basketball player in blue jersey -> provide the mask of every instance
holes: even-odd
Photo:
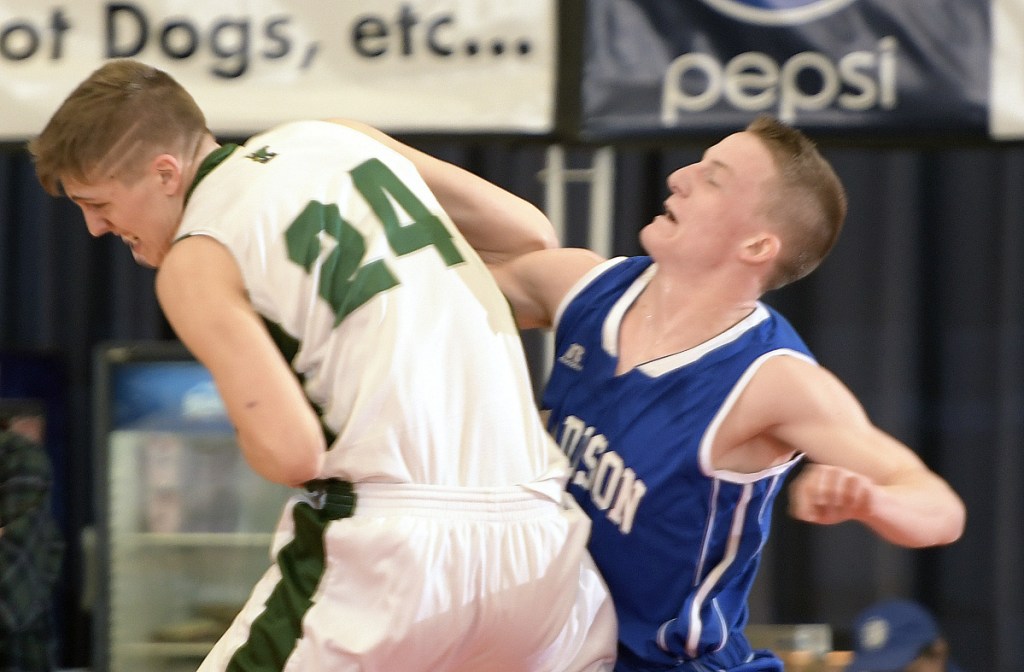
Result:
[[[759,300],[763,293],[797,280],[813,270],[833,247],[846,213],[845,193],[834,171],[804,134],[765,116],[708,149],[700,161],[671,173],[663,212],[640,232],[647,256],[606,260],[583,249],[558,249],[491,257],[491,266],[522,327],[554,327],[555,361],[541,404],[550,415],[548,426],[574,467],[568,488],[594,521],[590,549],[611,590],[620,624],[618,671],[782,670],[782,663],[767,651],[753,651],[744,637],[748,595],[769,530],[772,505],[787,474],[801,458],[811,462],[791,486],[792,515],[822,525],[857,519],[892,543],[915,548],[954,542],[965,525],[965,506],[951,488],[902,443],[873,425],[848,388],[818,364],[784,317]],[[494,252],[517,237],[513,229],[488,219],[488,213],[516,206],[490,202],[472,191],[440,188],[449,182],[421,170],[472,245]]]
[[[107,62],[72,92],[31,145],[40,181],[53,194],[65,193],[82,208],[89,233],[119,235],[139,262],[157,268],[156,287],[161,306],[178,335],[213,375],[249,465],[267,479],[302,489],[286,506],[273,541],[273,562],[234,622],[200,666],[200,672],[598,672],[610,669],[615,655],[615,613],[586,549],[591,522],[565,492],[569,464],[539,420],[519,337],[509,306],[478,254],[465,242],[409,160],[361,132],[329,121],[295,121],[261,133],[242,146],[216,143],[192,97],[167,74],[133,60]],[[512,245],[516,254],[552,243],[544,224]],[[496,188],[451,166],[460,183],[485,192]],[[529,222],[531,213],[509,210],[508,216]]]

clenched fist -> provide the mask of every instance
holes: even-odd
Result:
[[[808,522],[820,524],[834,524],[850,520],[865,520],[871,510],[876,485],[866,476],[838,467],[818,464],[808,464],[791,484],[789,493],[790,513],[794,518]]]

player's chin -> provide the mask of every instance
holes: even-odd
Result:
[[[665,231],[661,228],[662,224],[658,217],[653,220],[639,231],[639,242],[647,249],[648,244],[660,236],[664,238],[664,234],[659,234],[659,231]]]
[[[141,251],[133,247],[131,251],[134,261],[139,265],[148,268],[157,268],[159,265],[159,260],[154,260]]]

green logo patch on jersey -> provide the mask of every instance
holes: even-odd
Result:
[[[277,156],[277,153],[269,150],[269,146],[264,146],[249,154],[244,157],[262,164],[267,163],[275,157]]]

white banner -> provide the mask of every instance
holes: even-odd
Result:
[[[211,130],[220,135],[244,136],[285,120],[337,116],[355,118],[392,132],[491,133],[546,134],[554,129],[557,58],[557,0],[132,0],[128,1],[66,0],[61,4],[26,0],[0,0],[0,140],[19,140],[37,134],[64,97],[85,77],[109,58],[131,57],[165,70],[187,87],[207,114]]]
[[[992,0],[990,11],[990,21],[992,28],[992,44],[990,60],[990,83],[989,117],[990,135],[998,140],[1013,140],[1024,138],[1024,78],[1020,75],[1024,62],[1024,4],[1018,0]]]

